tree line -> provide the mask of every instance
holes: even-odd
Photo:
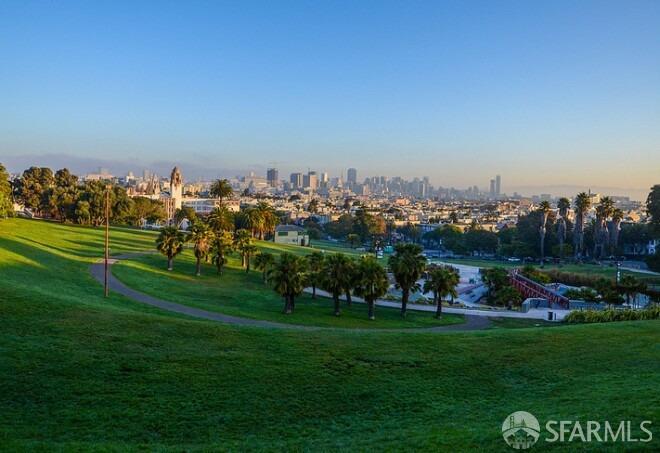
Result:
[[[353,295],[363,298],[367,306],[369,319],[375,319],[375,302],[386,294],[390,285],[387,272],[374,256],[364,256],[358,259],[354,259],[343,253],[324,254],[316,251],[306,256],[298,256],[285,251],[278,256],[259,250],[254,243],[255,234],[246,228],[232,230],[227,223],[218,221],[217,216],[212,215],[207,219],[195,219],[187,235],[175,227],[162,228],[156,241],[156,247],[167,259],[168,270],[172,270],[174,258],[183,251],[185,243],[191,243],[196,260],[195,275],[200,276],[203,262],[214,264],[220,277],[230,254],[237,253],[246,272],[250,272],[252,262],[257,270],[261,272],[264,284],[268,284],[283,298],[285,315],[294,313],[297,299],[307,287],[311,288],[312,298],[317,298],[317,288],[326,291],[333,301],[333,314],[341,316],[341,297],[351,307]],[[419,244],[402,244],[395,246],[395,252],[389,259],[388,264],[397,286],[402,291],[401,316],[405,318],[410,294],[421,290],[433,293],[437,317],[441,316],[443,298],[457,296],[456,287],[459,282],[459,273],[455,268],[448,266],[428,266]],[[423,287],[418,282],[426,271],[427,275]]]

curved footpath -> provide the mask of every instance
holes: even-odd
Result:
[[[108,280],[110,290],[120,294],[138,302],[159,308],[168,311],[186,315],[193,317],[235,325],[265,328],[312,331],[323,330],[339,330],[355,332],[447,332],[482,330],[489,327],[491,323],[489,319],[483,316],[465,315],[465,323],[426,328],[388,329],[372,329],[323,327],[289,324],[232,316],[200,309],[159,299],[133,289],[125,285],[109,271]],[[104,261],[100,260],[90,266],[90,272],[95,279],[102,284],[104,283]],[[109,267],[121,259],[127,259],[137,254],[119,255],[109,260]]]

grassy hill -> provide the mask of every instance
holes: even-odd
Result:
[[[102,232],[85,228],[22,220],[0,220],[0,445],[3,450],[109,451],[156,450],[396,450],[509,451],[501,438],[501,423],[511,411],[527,410],[542,420],[553,418],[568,420],[654,420],[654,431],[660,414],[659,321],[445,334],[326,331],[303,332],[242,328],[182,317],[140,305],[115,294],[104,300],[101,287],[87,274],[89,263],[101,256]],[[114,252],[152,248],[152,233],[113,229]],[[553,444],[554,449],[620,450],[621,445],[591,444]],[[647,449],[658,450],[657,438]]]

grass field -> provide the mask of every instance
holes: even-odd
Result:
[[[296,311],[290,315],[283,314],[283,303],[281,297],[262,282],[262,274],[252,269],[248,275],[240,266],[240,258],[231,256],[223,276],[218,276],[213,266],[204,265],[202,277],[195,277],[195,259],[191,251],[187,250],[175,259],[174,269],[171,273],[166,270],[166,258],[159,255],[148,255],[122,261],[112,267],[114,275],[130,287],[162,299],[212,311],[243,317],[269,320],[283,323],[345,328],[397,328],[430,327],[464,322],[463,316],[446,314],[439,320],[434,318],[433,313],[410,311],[403,321],[397,308],[376,307],[376,321],[370,321],[367,316],[366,304],[354,303],[349,307],[342,302],[342,316],[336,317],[333,313],[332,299],[320,297],[312,299],[311,295],[305,294],[296,299]],[[260,241],[258,246],[276,253],[288,247]],[[296,247],[299,253],[307,249]]]
[[[470,333],[434,334],[385,333],[333,330],[305,332],[235,327],[177,316],[141,305],[116,295],[104,300],[101,287],[87,274],[88,265],[101,254],[102,231],[26,220],[2,220],[0,226],[0,447],[4,451],[171,451],[260,450],[511,451],[501,438],[501,422],[513,411],[526,410],[543,420],[653,420],[654,443],[631,445],[635,449],[659,450],[657,424],[660,413],[660,322],[653,321],[535,328],[501,329]],[[152,247],[153,234],[113,229],[116,252]],[[622,444],[564,444],[536,445],[535,449],[621,451]]]

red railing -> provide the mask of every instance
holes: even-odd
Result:
[[[563,308],[569,309],[569,299],[553,290],[524,276],[516,269],[515,269],[510,272],[509,276],[512,286],[522,293],[527,298],[540,298],[548,300],[550,303],[559,305]]]

